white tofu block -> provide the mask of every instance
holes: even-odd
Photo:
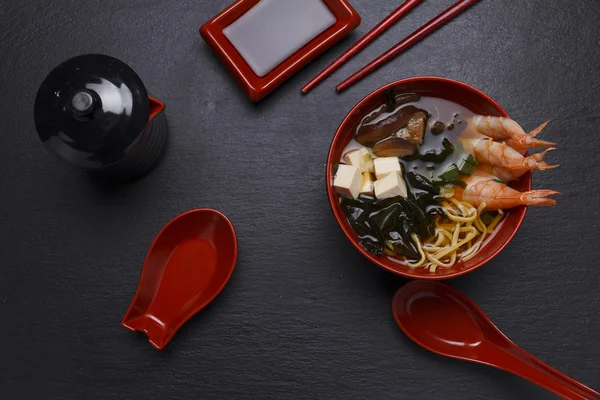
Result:
[[[374,192],[377,199],[385,199],[398,196],[405,197],[407,196],[407,191],[406,184],[404,180],[399,173],[391,173],[380,179],[374,182]]]
[[[344,160],[347,164],[352,165],[359,169],[361,173],[366,172],[372,172],[373,168],[373,161],[370,154],[369,150],[364,147],[362,148],[353,150],[344,155]]]
[[[358,168],[351,165],[340,164],[334,179],[334,185],[339,195],[355,198],[359,196],[363,178]]]
[[[367,159],[366,157],[361,166],[362,167],[361,169],[363,173],[365,172],[374,173],[374,162],[371,156],[370,152],[368,152],[368,157]]]
[[[374,192],[373,191],[374,180],[370,172],[363,172],[362,177],[363,175],[363,179],[360,191],[360,194],[370,195],[372,196]]]
[[[379,157],[374,160],[374,171],[377,179],[381,179],[386,175],[392,173],[401,173],[401,166],[398,157]]]
[[[360,151],[359,149],[355,149],[345,154],[343,160],[346,164],[354,166],[360,169],[360,163],[361,165],[360,156]]]

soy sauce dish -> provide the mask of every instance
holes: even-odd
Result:
[[[531,170],[553,168],[541,160],[547,151],[528,157],[528,152],[534,148],[547,147],[555,144],[533,138],[545,127],[545,123],[534,133],[526,134],[494,100],[478,90],[460,82],[434,77],[417,77],[394,82],[376,90],[361,101],[348,113],[334,136],[327,160],[326,179],[329,202],[336,220],[351,243],[369,260],[390,272],[416,279],[446,279],[462,275],[479,267],[492,259],[510,242],[523,220],[528,205],[553,205],[556,201],[547,197],[558,192],[547,190],[531,190]],[[495,162],[487,163],[485,157],[496,157],[495,150],[513,156],[502,160],[502,166]],[[519,163],[527,167],[516,167],[510,163]],[[485,197],[490,193],[503,193]]]

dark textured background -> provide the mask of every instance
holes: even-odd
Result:
[[[501,371],[437,357],[417,347],[400,332],[391,315],[391,298],[404,281],[373,266],[351,247],[335,223],[325,198],[324,165],[331,136],[348,110],[370,91],[393,80],[420,75],[437,75],[464,81],[488,93],[529,130],[550,117],[554,120],[542,137],[558,141],[561,148],[547,159],[563,164],[560,169],[534,174],[534,186],[563,191],[556,208],[531,209],[515,239],[498,257],[480,270],[450,282],[470,295],[510,338],[548,363],[592,387],[600,388],[598,225],[600,121],[600,0],[485,0],[340,97],[333,92],[333,85],[455,1],[428,0],[307,97],[300,96],[299,87],[399,4],[396,0],[351,0],[364,21],[355,33],[311,64],[260,104],[251,104],[197,34],[200,25],[229,4],[231,0],[176,0],[5,0],[0,3],[0,269],[0,396],[4,399],[533,399],[554,398],[542,389]],[[95,185],[48,153],[37,138],[31,113],[36,89],[50,69],[73,55],[100,51],[124,60],[138,72],[153,95],[165,102],[172,135],[168,156],[155,172],[132,185],[110,189]],[[119,323],[134,293],[147,247],[161,227],[178,213],[197,207],[216,207],[231,218],[239,234],[240,256],[232,279],[216,301],[185,325],[163,352],[152,349],[143,335],[127,332]]]

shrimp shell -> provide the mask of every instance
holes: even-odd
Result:
[[[473,116],[467,120],[467,131],[471,131],[471,137],[475,132],[498,141],[506,141],[507,145],[514,148],[520,153],[524,155],[523,149],[551,146],[555,146],[557,143],[535,139],[535,136],[541,132],[549,122],[549,120],[528,135],[518,123],[511,119],[502,117],[482,116]],[[468,132],[464,134],[469,136]]]
[[[556,200],[545,197],[561,193],[551,190],[534,190],[521,192],[495,180],[495,176],[478,171],[464,180],[467,188],[455,187],[455,198],[469,203],[476,207],[484,203],[487,210],[494,210],[507,209],[523,205],[534,206],[551,206],[556,204]]]
[[[547,152],[555,149],[551,148],[541,153],[530,156],[524,156],[506,144],[493,141],[492,139],[460,138],[461,141],[466,151],[470,152],[475,157],[477,161],[481,163],[517,171],[524,173],[530,170],[543,170],[557,167],[559,165],[550,165],[541,160]]]
[[[482,163],[478,165],[477,169],[488,174],[492,175],[505,182],[509,182],[517,179],[524,175],[528,171],[523,169],[510,169],[502,167],[497,166],[487,165]],[[555,148],[550,148],[541,153],[533,154],[531,157],[536,160],[542,162],[542,167],[538,166],[539,167],[533,169],[547,169],[556,167],[559,165],[554,165],[550,166],[541,161],[545,154],[550,151],[555,150]]]

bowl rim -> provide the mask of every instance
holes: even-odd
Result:
[[[338,225],[348,240],[360,253],[373,263],[390,272],[407,278],[425,280],[444,280],[462,276],[479,268],[493,259],[510,243],[522,224],[527,211],[527,206],[520,206],[512,212],[518,212],[518,217],[512,231],[508,236],[506,241],[500,245],[496,250],[469,268],[442,275],[420,275],[392,268],[362,247],[353,236],[354,232],[345,227],[341,216],[336,213],[336,209],[339,205],[334,197],[334,189],[330,184],[332,177],[331,164],[340,160],[333,160],[334,146],[346,125],[356,111],[377,95],[389,88],[405,84],[417,82],[443,82],[448,84],[460,86],[462,88],[475,93],[483,98],[497,109],[504,117],[509,118],[508,113],[492,98],[480,90],[460,81],[441,77],[429,76],[421,76],[403,79],[392,82],[378,88],[371,92],[357,103],[346,115],[335,132],[329,148],[326,165],[326,177],[325,181],[329,205]],[[527,190],[531,190],[531,175],[529,174],[527,181]]]

